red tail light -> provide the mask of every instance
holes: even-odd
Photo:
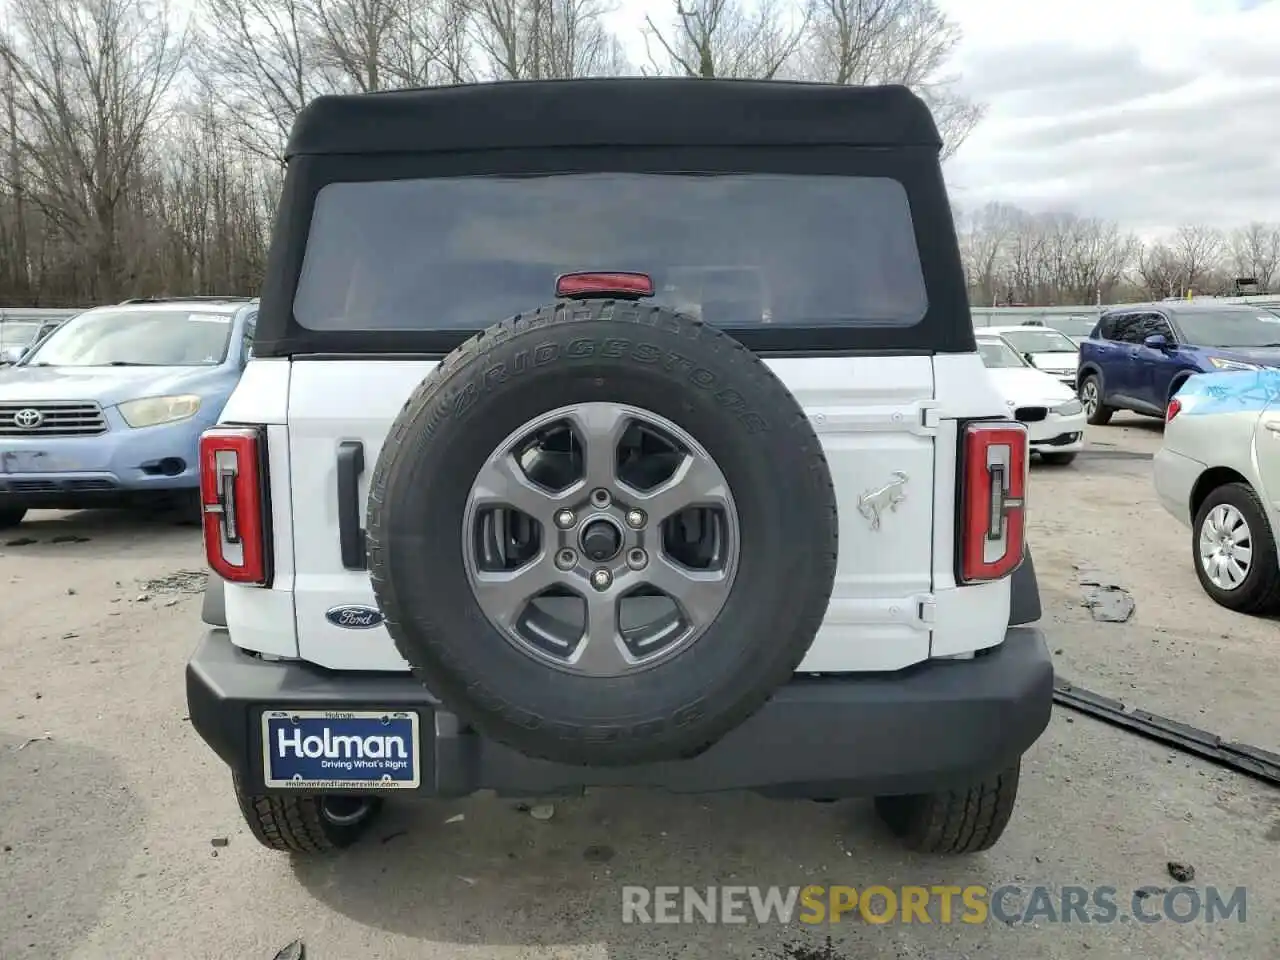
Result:
[[[1166,423],[1171,422],[1177,415],[1180,411],[1182,407],[1181,401],[1175,396],[1169,400],[1165,418]]]
[[[205,432],[200,439],[200,485],[206,555],[210,567],[223,579],[235,583],[265,585],[269,583],[271,574],[267,519],[265,455],[265,437],[260,427],[216,427]]]
[[[635,299],[654,296],[654,285],[650,276],[643,273],[619,272],[583,272],[560,275],[556,283],[556,294],[557,298],[611,297],[622,299]]]
[[[969,423],[964,427],[963,441],[961,521],[959,543],[959,573],[961,583],[975,583],[999,579],[1012,573],[1022,561],[1025,538],[1025,499],[1029,450],[1027,429],[1018,423],[1002,421]]]

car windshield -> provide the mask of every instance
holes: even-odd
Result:
[[[1190,345],[1217,347],[1251,347],[1280,346],[1280,316],[1265,310],[1242,309],[1236,310],[1182,312],[1176,313],[1176,322],[1184,341]]]
[[[977,346],[985,366],[989,368],[1006,368],[1025,367],[1025,363],[1011,347],[1004,340],[988,339],[977,339]]]
[[[194,366],[219,364],[225,359],[232,327],[232,315],[228,313],[198,312],[187,310],[133,310],[123,308],[87,312],[69,320],[45,340],[26,360],[26,365],[83,367],[96,366]]]
[[[1096,318],[1084,317],[1071,317],[1069,318],[1055,319],[1046,326],[1065,335],[1074,341],[1078,341],[1086,338],[1090,335],[1097,323]]]
[[[1075,353],[1078,348],[1074,342],[1057,330],[1043,327],[1027,327],[1014,331],[1007,331],[1001,334],[1007,342],[1016,350],[1022,353]]]
[[[576,272],[638,272],[650,275],[656,292],[651,300],[721,326],[860,324],[907,327],[922,320],[928,302],[908,197],[898,180],[872,177],[741,174],[699,175],[609,173],[517,177],[480,177],[332,183],[319,190],[293,309],[298,323],[313,330],[478,329],[553,300],[558,275]]]

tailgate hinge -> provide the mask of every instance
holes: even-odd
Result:
[[[917,405],[918,419],[911,432],[919,435],[932,436],[936,435],[941,419],[937,401],[922,401]]]
[[[921,626],[925,629],[932,629],[936,621],[936,600],[932,594],[916,596],[913,601],[914,605],[913,618],[915,625]]]

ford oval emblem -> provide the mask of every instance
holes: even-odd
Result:
[[[338,627],[346,629],[369,629],[380,625],[384,619],[382,613],[376,608],[358,605],[344,605],[331,608],[325,612],[325,617],[330,623]]]

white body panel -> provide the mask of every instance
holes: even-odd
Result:
[[[1012,368],[989,368],[987,372],[1008,407],[1043,406],[1049,409],[1047,417],[1043,420],[1026,423],[1031,449],[1060,453],[1076,452],[1083,449],[1086,417],[1078,402],[1072,403],[1077,412],[1068,414],[1059,413],[1057,408],[1076,400],[1075,393],[1052,375],[1037,369],[1026,367]],[[1068,433],[1079,433],[1079,439],[1073,443],[1051,445],[1046,442]]]
[[[809,414],[828,457],[839,500],[840,548],[835,586],[825,622],[800,669],[804,672],[880,671],[901,668],[933,656],[959,656],[1001,642],[1009,618],[1009,580],[957,589],[954,580],[956,417],[989,416],[1005,410],[976,354],[969,355],[779,359],[768,362]],[[356,439],[364,444],[366,469],[359,482],[362,512],[370,477],[385,436],[412,389],[436,366],[431,360],[352,360],[253,361],[223,420],[288,422],[269,436],[277,575],[271,590],[228,586],[227,617],[233,643],[279,656],[295,656],[334,669],[407,671],[385,628],[353,630],[336,627],[324,617],[327,610],[343,604],[377,606],[367,572],[343,569],[339,549],[335,457],[339,442]],[[906,476],[903,500],[873,528],[870,516],[859,509],[860,496],[888,484],[899,473]]]
[[[1259,481],[1258,492],[1270,510],[1273,530],[1280,530],[1280,401],[1273,401],[1263,412],[1255,427],[1254,452]]]

